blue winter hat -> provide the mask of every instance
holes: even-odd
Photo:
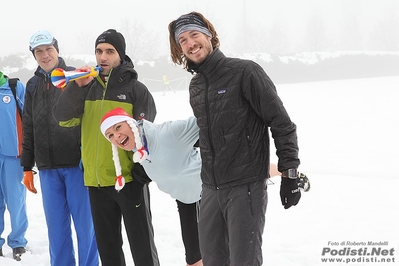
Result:
[[[30,44],[29,48],[32,53],[34,52],[34,49],[40,46],[45,45],[49,46],[53,45],[57,51],[58,52],[59,52],[57,40],[52,36],[52,34],[45,30],[41,30],[43,31],[39,31],[32,35],[29,42]]]

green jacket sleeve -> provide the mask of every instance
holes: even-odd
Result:
[[[84,110],[85,99],[91,84],[90,82],[87,86],[81,88],[76,85],[75,82],[70,82],[66,87],[60,96],[56,105],[53,110],[53,114],[55,118],[59,123],[60,126],[69,127],[80,125],[82,117]]]

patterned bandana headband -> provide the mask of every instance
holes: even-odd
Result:
[[[210,37],[212,37],[212,35],[208,29],[205,24],[198,15],[192,14],[188,14],[180,17],[176,20],[173,26],[174,35],[176,43],[179,44],[178,39],[179,35],[187,31],[191,31],[193,30],[198,31]]]

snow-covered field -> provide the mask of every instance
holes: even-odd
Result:
[[[301,165],[300,170],[308,175],[311,181],[311,190],[303,194],[300,203],[295,207],[285,210],[281,205],[279,197],[279,178],[273,178],[274,185],[269,186],[269,201],[266,217],[266,224],[263,241],[264,265],[281,266],[352,265],[376,266],[381,265],[398,265],[399,257],[395,251],[399,249],[399,202],[398,198],[399,174],[397,168],[399,161],[399,141],[398,137],[399,113],[399,76],[393,77],[277,85],[278,91],[292,119],[298,126]],[[152,195],[151,202],[156,241],[162,266],[170,266],[185,265],[177,208],[174,199],[158,190],[156,184],[150,185]],[[40,192],[36,195],[28,193],[27,201],[30,226],[26,236],[28,240],[28,253],[23,255],[21,262],[13,261],[10,247],[3,245],[4,258],[0,258],[0,266],[25,265],[49,266],[49,257],[46,227]],[[188,101],[188,91],[177,91],[176,94],[169,92],[163,97],[161,92],[153,94],[157,104],[158,114],[155,122],[185,118],[192,114]],[[6,237],[10,230],[9,216],[6,211],[6,229],[1,237]],[[127,265],[135,265],[126,246],[125,252]],[[341,259],[345,262],[321,261],[328,258]],[[273,151],[271,161],[276,161]],[[323,250],[328,253],[322,256]]]

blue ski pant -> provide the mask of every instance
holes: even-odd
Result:
[[[8,246],[12,248],[21,247],[25,247],[27,243],[25,236],[26,231],[28,226],[28,222],[26,208],[26,188],[21,182],[23,178],[23,169],[20,163],[20,159],[15,157],[0,155],[0,249],[5,243],[5,239],[1,236],[4,231],[5,225],[4,216],[6,208],[8,209],[10,215],[11,231],[8,236],[7,241]]]
[[[79,167],[68,168],[48,169],[39,171],[42,194],[43,205],[48,229],[50,260],[52,266],[73,266],[77,265],[74,252],[72,233],[71,220],[73,220],[77,238],[78,262],[78,266],[99,266],[99,260],[92,218],[88,191],[84,184],[83,177],[83,173]]]

